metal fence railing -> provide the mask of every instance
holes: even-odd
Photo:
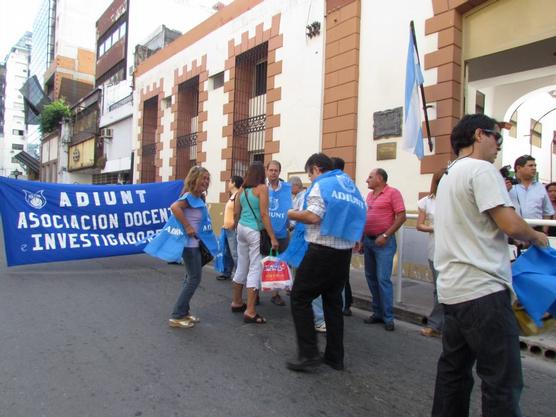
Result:
[[[396,278],[394,288],[394,295],[396,303],[401,303],[403,298],[402,289],[403,260],[404,258],[404,233],[405,229],[414,228],[403,224],[396,234],[397,246],[397,257],[398,261],[397,263]],[[556,220],[548,220],[526,219],[525,220],[530,226],[556,226]],[[549,239],[552,247],[556,247],[556,237],[550,237]],[[407,219],[417,219],[417,214],[406,214]]]

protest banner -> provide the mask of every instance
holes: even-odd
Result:
[[[59,184],[17,180],[0,177],[0,212],[2,216],[6,257],[8,266],[134,254],[142,252],[147,239],[163,227],[170,215],[169,206],[178,198],[184,181],[127,185],[107,185]]]

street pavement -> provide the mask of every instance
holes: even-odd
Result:
[[[381,326],[364,324],[361,319],[369,313],[359,310],[345,320],[346,371],[339,372],[325,366],[310,374],[294,373],[285,368],[284,361],[296,354],[294,332],[289,307],[278,307],[270,303],[269,294],[263,294],[259,310],[269,321],[264,325],[244,324],[241,315],[230,313],[231,283],[218,281],[211,267],[204,267],[203,280],[192,301],[192,312],[203,320],[192,329],[168,328],[167,321],[182,281],[183,266],[170,265],[144,255],[130,256],[6,268],[4,259],[0,259],[0,417],[168,416],[215,417],[283,416],[379,416],[397,417],[430,415],[436,364],[441,348],[440,340],[421,337],[415,324],[397,321],[395,332],[386,332]],[[523,415],[532,417],[553,416],[556,405],[554,393],[555,367],[546,361],[525,357],[523,361],[525,387],[522,399]],[[480,395],[477,381],[472,400],[471,415],[480,415]]]

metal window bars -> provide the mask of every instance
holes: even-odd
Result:
[[[264,160],[264,132],[266,128],[266,90],[268,43],[263,43],[238,56],[236,60],[236,73],[234,93],[234,116],[232,150],[232,175],[244,176],[249,166],[254,160]]]

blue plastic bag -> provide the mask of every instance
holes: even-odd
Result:
[[[234,265],[234,261],[228,245],[227,237],[225,229],[221,229],[221,233],[218,241],[219,251],[215,258],[214,267],[216,271],[222,274],[230,275],[233,269]]]
[[[548,312],[556,317],[556,250],[550,247],[546,248],[540,248],[533,246],[515,260],[512,265],[513,287],[519,301],[523,306],[531,318],[538,327],[543,327],[543,315]]]
[[[172,215],[161,231],[151,239],[144,249],[145,252],[152,256],[157,257],[168,262],[178,262],[182,257],[183,251],[187,238],[188,238],[181,223]]]

